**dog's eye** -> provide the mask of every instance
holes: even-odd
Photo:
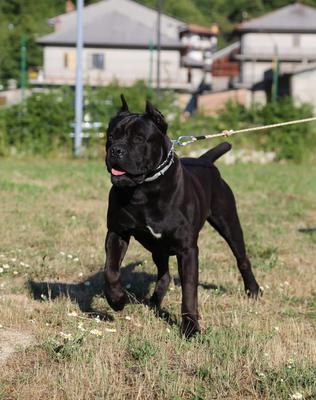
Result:
[[[134,135],[132,141],[133,139],[133,143],[138,143],[136,144],[140,143],[142,143],[146,140],[145,139],[143,136],[139,135]]]
[[[113,138],[112,134],[107,134],[107,140],[111,141]]]

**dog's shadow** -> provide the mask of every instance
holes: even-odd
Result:
[[[301,233],[309,234],[312,235],[312,234],[316,234],[316,226],[314,229],[314,227],[312,228],[301,228],[297,230]]]
[[[67,297],[79,306],[80,310],[92,317],[98,316],[102,321],[113,321],[114,317],[107,312],[94,309],[92,305],[95,296],[99,296],[104,297],[104,271],[100,270],[83,281],[78,283],[46,282],[38,282],[31,280],[28,281],[28,287],[33,298],[40,301],[47,300],[53,300],[62,297]],[[122,284],[126,289],[130,303],[142,303],[149,306],[149,294],[152,284],[156,282],[156,275],[151,274],[144,271],[137,271],[136,268],[142,264],[139,260],[121,268],[121,274]],[[179,325],[176,317],[163,308],[159,309],[153,308],[157,318],[161,318],[170,325]],[[198,284],[205,289],[214,290],[224,293],[226,289],[217,285],[205,283]],[[174,282],[175,286],[180,286],[180,279],[175,277]]]

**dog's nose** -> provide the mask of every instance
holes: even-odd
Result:
[[[118,158],[116,159],[123,158],[123,157],[127,152],[126,150],[118,146],[112,146],[110,150],[110,154],[112,158]]]

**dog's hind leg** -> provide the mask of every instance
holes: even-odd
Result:
[[[165,254],[155,253],[152,256],[153,260],[157,267],[158,271],[157,279],[155,288],[153,294],[150,299],[150,304],[151,306],[159,308],[166,293],[170,282],[169,265],[169,256]]]
[[[251,297],[255,298],[260,294],[260,289],[252,271],[250,262],[247,256],[245,246],[242,229],[239,221],[234,196],[230,188],[225,181],[221,180],[220,184],[216,191],[212,200],[210,215],[207,220],[227,242],[231,249],[236,259],[238,268],[242,276],[246,293]]]

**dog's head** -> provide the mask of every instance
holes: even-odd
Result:
[[[162,114],[156,109],[152,105],[148,100],[146,103],[146,108],[143,114],[130,113],[127,103],[123,95],[121,95],[122,105],[116,116],[111,119],[107,130],[106,153],[106,165],[108,170],[111,174],[111,180],[114,185],[119,186],[134,186],[143,183],[148,175],[154,171],[165,159],[170,149],[170,141],[166,135],[167,129],[167,124]]]

